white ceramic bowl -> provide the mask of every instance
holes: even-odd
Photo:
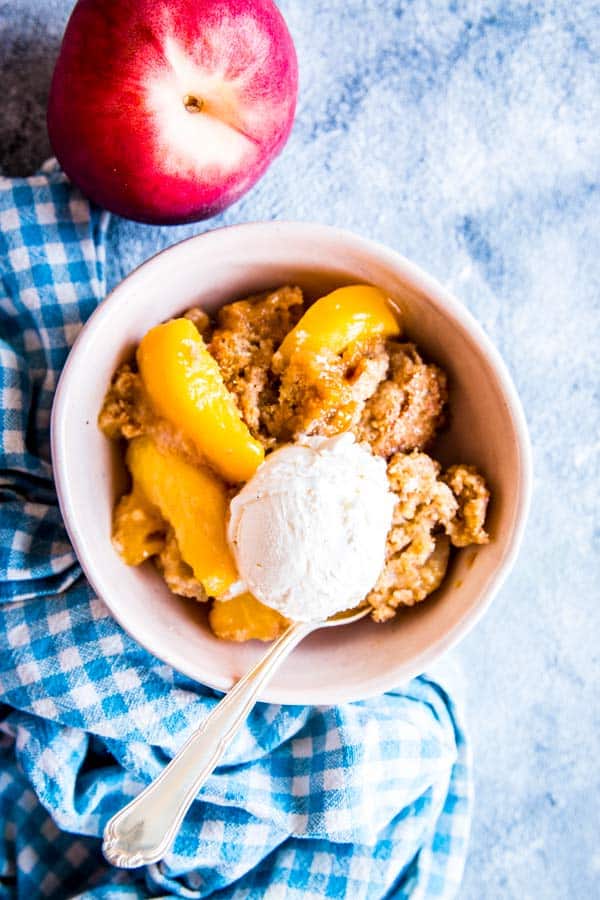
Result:
[[[259,658],[265,647],[256,642],[239,645],[217,640],[208,629],[205,605],[172,596],[150,563],[138,568],[126,567],[110,544],[111,510],[125,482],[119,451],[98,431],[97,418],[108,383],[116,367],[125,360],[148,329],[196,304],[213,313],[222,304],[266,288],[297,282],[313,297],[347,283],[371,282],[389,293],[401,308],[405,332],[433,360],[440,364],[450,375],[450,426],[433,450],[443,463],[474,463],[486,474],[492,493],[488,524],[492,539],[488,546],[458,551],[441,588],[430,599],[381,626],[366,620],[349,627],[318,631],[296,649],[260,698],[277,703],[330,704],[363,698],[392,688],[421,672],[471,628],[487,608],[514,561],[525,524],[530,492],[530,452],[524,414],[507,370],[494,347],[469,312],[438,283],[395,252],[344,231],[311,224],[270,222],[237,226],[199,235],[163,251],[128,276],[97,309],[81,332],[68,359],[57,390],[52,419],[52,458],[60,505],[71,540],[88,579],[123,627],[153,654],[189,676],[212,687],[226,689]]]

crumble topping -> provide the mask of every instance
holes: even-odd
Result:
[[[192,307],[184,313],[184,317],[192,322],[202,337],[208,341],[211,328],[211,320],[205,311],[197,307]]]
[[[401,605],[410,606],[422,600],[438,587],[445,574],[449,556],[449,539],[444,533],[457,512],[458,504],[451,490],[439,477],[441,466],[423,452],[414,451],[410,454],[396,453],[388,464],[388,479],[397,499],[386,547],[386,559],[383,571],[367,599],[374,609],[373,618],[382,623],[393,616],[397,607]]]
[[[458,509],[456,514],[447,529],[453,545],[457,547],[463,547],[472,544],[488,544],[489,538],[484,526],[490,494],[484,480],[475,467],[467,465],[452,465],[442,477],[445,482],[451,489],[458,503]]]
[[[99,427],[108,438],[113,439],[123,438],[129,440],[139,436],[145,432],[152,414],[144,392],[140,376],[128,362],[118,368],[114,375],[104,401],[98,420]]]
[[[200,601],[206,601],[208,597],[203,586],[194,576],[192,569],[182,558],[173,529],[169,528],[162,548],[156,558],[156,564],[166,583],[172,592],[180,596],[191,598]]]
[[[166,532],[168,527],[157,508],[148,503],[138,492],[132,492],[123,496],[116,505],[113,515],[113,527],[112,538],[114,546],[128,565],[138,565],[161,551],[164,545]]]
[[[401,344],[389,341],[387,345],[389,368],[373,394],[367,401],[355,432],[357,439],[367,441],[375,454],[388,458],[397,451],[423,450],[428,446],[443,423],[443,409],[447,399],[446,376],[438,366],[424,362],[414,344],[407,343]]]
[[[236,398],[241,413],[253,436],[267,447],[275,445],[277,435],[272,433],[267,424],[271,417],[273,406],[277,404],[278,380],[271,367],[274,353],[287,334],[299,320],[304,310],[302,291],[296,287],[282,287],[281,289],[232,303],[220,309],[209,350],[219,365],[226,385]]]

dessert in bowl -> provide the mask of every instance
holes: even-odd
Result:
[[[490,492],[476,467],[458,464],[445,470],[427,452],[445,420],[448,379],[438,366],[424,362],[416,346],[403,340],[401,314],[379,288],[362,284],[339,288],[307,305],[300,287],[286,286],[224,305],[212,320],[198,307],[147,331],[133,357],[116,370],[99,416],[99,426],[109,439],[127,441],[126,460],[131,479],[130,490],[117,501],[113,521],[113,543],[126,563],[138,565],[152,557],[169,588],[176,594],[212,603],[208,622],[217,637],[232,640],[273,640],[293,621],[319,620],[365,602],[371,607],[373,620],[385,623],[398,609],[424,600],[441,584],[448,566],[451,545],[461,547],[488,543],[484,525]]]
[[[312,636],[266,690],[265,699],[283,702],[334,702],[361,697],[391,687],[421,670],[467,629],[484,609],[516,552],[528,500],[529,464],[527,437],[520,406],[502,362],[469,314],[438,285],[394,253],[346,233],[317,226],[273,223],[238,227],[202,235],[169,249],[129,276],[91,318],[74,347],[59,386],[53,419],[53,460],[64,518],[87,576],[124,627],[158,656],[206,684],[226,689],[262,652],[255,641],[236,646],[230,639],[271,638],[283,627],[279,610],[268,634],[262,606],[232,609],[257,600],[232,591],[238,572],[206,571],[182,549],[181,523],[171,507],[176,485],[191,508],[195,489],[177,465],[218,475],[227,490],[241,498],[265,452],[272,461],[291,446],[319,455],[325,447],[310,446],[310,441],[348,443],[380,461],[403,509],[380,576],[365,595],[377,620],[394,619],[384,626],[368,622]],[[206,422],[195,432],[169,381],[169,357],[162,353],[179,328],[184,341],[196,341],[213,363],[244,431],[223,446],[246,446],[237,460],[217,445],[207,448]],[[391,299],[398,334],[388,322],[377,332],[335,347],[335,317],[326,315],[327,296],[344,287],[347,301],[352,287]],[[151,489],[143,474],[156,471],[171,452],[171,486],[151,496],[147,515],[159,515],[146,535],[156,541],[147,556],[158,556],[161,572],[147,562],[135,569],[119,558],[110,540],[116,503],[115,535],[127,560],[128,542],[119,539],[119,529],[133,512],[136,481],[146,499]],[[262,355],[243,366],[241,354],[262,344],[242,331],[266,304],[273,320],[263,336]],[[126,482],[122,448],[97,431],[99,413],[104,429],[115,437],[132,427],[128,459],[134,487]],[[119,423],[119,380],[128,377],[135,397],[141,374],[142,390]],[[327,366],[307,336],[330,352],[340,362]],[[217,638],[210,633],[203,596],[216,597],[210,617]],[[450,541],[459,546],[475,541],[475,549],[457,551],[447,567]],[[493,499],[484,525],[487,490],[481,472],[488,481]],[[191,599],[175,596],[162,578],[165,573],[178,594],[192,593]],[[450,417],[440,432],[447,389]],[[427,596],[440,584],[434,596],[410,609],[403,608]],[[140,425],[146,401],[150,397],[151,415]],[[405,534],[419,517],[418,534]],[[83,374],[94,359],[94,379]],[[413,485],[408,497],[398,497],[407,484]],[[137,369],[122,367],[137,357]],[[193,448],[176,444],[191,437]],[[113,395],[104,400],[111,378]],[[199,445],[204,458],[193,460]]]

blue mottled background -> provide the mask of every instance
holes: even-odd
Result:
[[[472,846],[462,894],[463,900],[573,898],[581,900],[600,896],[600,658],[600,608],[598,538],[600,420],[598,396],[600,316],[600,92],[600,6],[590,2],[460,2],[357,0],[282,0],[281,6],[294,37],[300,61],[301,89],[297,119],[290,143],[263,180],[245,199],[210,225],[277,217],[321,221],[347,227],[398,248],[450,286],[478,317],[506,358],[524,402],[534,446],[535,488],[532,515],[519,563],[488,616],[459,649],[470,686],[470,725],[475,747],[477,794]],[[67,0],[0,0],[0,165],[6,174],[28,174],[49,154],[43,115],[48,83],[71,1]],[[163,230],[114,220],[110,229],[109,277],[112,284],[157,250],[209,224]]]

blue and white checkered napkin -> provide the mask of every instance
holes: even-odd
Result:
[[[163,863],[132,872],[116,870],[102,861],[99,838],[106,820],[158,773],[186,737],[218,701],[218,694],[187,679],[149,655],[121,630],[84,581],[62,525],[53,488],[48,431],[51,403],[58,375],[79,328],[104,295],[104,238],[107,216],[93,209],[52,164],[30,179],[0,179],[0,889],[0,897],[115,898],[155,896],[241,898],[448,898],[456,894],[464,866],[470,818],[470,756],[454,704],[440,680],[422,676],[403,688],[371,700],[329,709],[258,705],[221,767],[208,781],[189,812],[173,850]]]

